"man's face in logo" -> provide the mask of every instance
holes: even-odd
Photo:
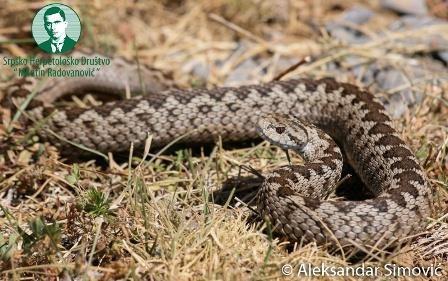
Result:
[[[52,39],[57,39],[65,36],[66,33],[67,23],[59,13],[55,13],[55,14],[46,15],[44,18],[45,28],[47,32]]]

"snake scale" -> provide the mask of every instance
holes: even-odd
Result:
[[[392,126],[383,106],[368,92],[348,83],[340,83],[331,78],[315,80],[302,78],[248,86],[185,90],[171,89],[148,69],[140,69],[144,83],[138,81],[135,65],[115,62],[98,73],[95,78],[50,79],[36,99],[42,99],[28,112],[38,120],[52,114],[43,126],[68,140],[102,152],[128,151],[131,140],[135,147],[143,148],[148,132],[153,136],[152,147],[162,147],[182,135],[180,142],[186,144],[210,142],[220,137],[225,141],[241,141],[257,138],[258,134],[276,144],[300,153],[306,161],[303,165],[285,166],[265,175],[258,197],[258,209],[263,216],[269,218],[276,230],[292,241],[314,241],[320,244],[328,242],[366,247],[394,245],[399,240],[422,230],[431,211],[432,201],[431,189],[427,178],[414,155]],[[41,105],[50,100],[52,95],[60,96],[67,92],[74,91],[96,90],[111,93],[124,92],[127,87],[133,92],[146,90],[147,94],[86,109],[59,109],[53,112],[53,108]],[[346,156],[345,160],[352,166],[363,182],[377,197],[362,201],[323,200],[339,179],[342,166],[342,155],[335,143],[326,132],[340,145]],[[77,153],[73,146],[42,129],[39,134],[67,153]],[[28,94],[34,84],[26,78],[10,87],[9,91],[12,96]]]

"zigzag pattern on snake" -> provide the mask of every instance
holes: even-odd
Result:
[[[103,152],[128,150],[132,140],[136,147],[143,147],[149,131],[153,136],[153,146],[163,146],[182,135],[187,135],[179,141],[187,144],[209,142],[221,137],[225,141],[239,141],[257,138],[256,126],[261,114],[273,113],[296,118],[314,124],[334,138],[344,151],[348,162],[376,197],[363,201],[352,201],[322,200],[327,194],[328,181],[335,183],[340,175],[336,177],[328,170],[335,170],[338,174],[342,165],[336,145],[323,134],[315,132],[319,144],[314,151],[320,158],[316,160],[311,153],[303,158],[314,160],[301,166],[283,167],[265,176],[265,180],[259,196],[259,210],[272,221],[278,231],[285,235],[292,241],[315,241],[320,244],[330,241],[343,245],[384,246],[393,244],[399,239],[413,234],[423,228],[431,210],[431,190],[426,176],[414,155],[391,125],[391,121],[383,107],[370,93],[350,84],[337,82],[329,77],[320,80],[300,79],[273,82],[265,84],[227,88],[160,91],[163,86],[147,95],[110,103],[88,109],[73,109],[57,110],[44,126],[66,139]],[[123,79],[102,79],[100,74],[94,81],[77,81],[78,87],[94,88],[101,83],[117,91],[125,90]],[[71,145],[42,130],[39,134],[66,152],[77,152]],[[29,111],[35,118],[43,118],[54,110],[39,106]],[[12,94],[25,91],[20,82],[10,89]],[[286,128],[280,128],[277,133],[281,133]],[[308,133],[314,132],[312,127]],[[297,191],[306,193],[301,195]]]

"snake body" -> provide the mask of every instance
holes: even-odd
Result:
[[[280,168],[267,175],[260,191],[258,208],[262,214],[270,219],[276,230],[292,241],[314,241],[320,244],[330,241],[344,245],[387,246],[422,229],[431,210],[431,190],[426,176],[414,155],[392,126],[383,106],[368,92],[348,83],[339,83],[329,77],[319,80],[295,79],[248,86],[207,89],[180,90],[174,89],[162,91],[168,87],[158,85],[148,95],[107,103],[102,106],[85,109],[60,109],[50,116],[44,126],[65,139],[104,152],[116,152],[129,150],[131,140],[135,147],[143,148],[148,133],[153,135],[152,147],[161,147],[180,137],[179,142],[187,144],[209,142],[221,137],[223,141],[242,141],[259,137],[256,128],[262,114],[274,113],[312,124],[323,130],[336,140],[345,153],[347,162],[352,166],[363,182],[377,197],[362,201],[323,200],[339,178],[342,161],[339,150],[333,141],[315,127],[307,127],[305,136],[312,144],[290,145],[294,150],[299,150],[308,162],[301,166],[288,166]],[[107,73],[98,75],[96,79],[76,81],[78,89],[95,88],[97,84],[104,84],[117,91],[124,91],[126,82],[134,85],[130,88],[140,88],[133,82],[107,78]],[[272,140],[272,131],[283,140],[299,141],[295,134],[300,134],[301,126],[296,126],[296,133],[291,133],[289,126],[275,128],[262,120],[259,130]],[[38,133],[67,153],[76,152],[72,145],[43,130]],[[53,109],[49,110],[44,106],[37,106],[29,112],[37,119],[46,117]],[[18,84],[11,88],[12,93],[23,91],[23,87]],[[295,121],[284,121],[294,127]],[[61,86],[59,92],[65,92]]]

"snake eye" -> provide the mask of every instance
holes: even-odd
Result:
[[[286,128],[284,127],[276,127],[275,129],[278,134],[283,134],[281,133],[285,132]]]

